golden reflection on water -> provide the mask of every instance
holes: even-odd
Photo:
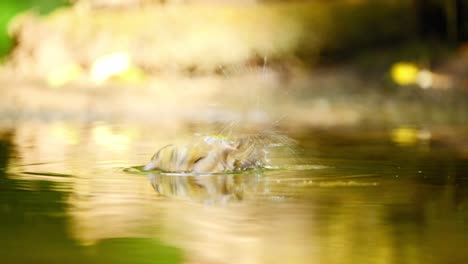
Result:
[[[300,263],[314,260],[314,252],[310,250],[310,245],[315,244],[314,237],[309,235],[312,227],[307,216],[302,213],[302,207],[282,205],[276,206],[247,201],[242,203],[231,204],[224,206],[207,206],[202,204],[184,203],[174,203],[166,210],[165,228],[164,238],[172,244],[182,248],[187,252],[187,263],[278,263],[280,258],[291,263]],[[279,215],[278,210],[282,211]]]
[[[124,129],[104,124],[81,126],[58,123],[46,124],[29,123],[16,126],[14,139],[18,153],[10,177],[34,182],[40,180],[56,182],[55,190],[67,193],[68,230],[72,238],[83,245],[93,245],[105,239],[131,237],[161,239],[164,243],[183,249],[185,263],[402,263],[424,263],[440,259],[434,252],[435,247],[458,261],[465,257],[461,249],[466,238],[461,231],[466,230],[466,215],[459,210],[468,204],[464,195],[456,206],[454,202],[461,195],[454,186],[448,185],[442,189],[426,185],[417,186],[409,180],[398,182],[384,177],[378,172],[360,175],[333,175],[333,166],[318,165],[292,166],[287,169],[242,174],[212,175],[167,175],[128,169],[145,163],[157,147],[189,134],[190,130],[159,131],[154,129],[128,126]],[[442,243],[443,237],[459,245],[452,248]],[[34,188],[33,184],[23,188]]]
[[[113,178],[109,176],[100,176],[98,174],[91,178],[80,178],[75,184],[68,202],[69,206],[68,214],[70,215],[70,231],[75,239],[82,244],[89,245],[103,239],[126,237],[151,237],[155,234],[152,230],[156,229],[158,221],[152,221],[160,218],[160,207],[158,203],[158,199],[144,177],[124,177],[120,174],[114,175],[119,177]]]

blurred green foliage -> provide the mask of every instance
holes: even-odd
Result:
[[[51,11],[60,6],[68,5],[68,2],[65,0],[2,0],[0,3],[0,56],[6,55],[12,45],[12,41],[8,35],[8,30],[7,30],[9,21],[17,14],[23,11],[32,9],[42,14],[47,13]]]

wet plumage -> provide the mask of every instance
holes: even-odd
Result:
[[[167,172],[184,172],[207,173],[216,173],[240,170],[262,168],[266,162],[266,154],[271,146],[275,146],[280,139],[271,136],[259,135],[254,136],[246,136],[231,140],[223,137],[209,136],[199,138],[190,144],[185,146],[168,145],[157,151],[150,161],[144,168],[145,171],[154,170],[156,169]]]

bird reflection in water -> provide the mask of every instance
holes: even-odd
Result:
[[[158,173],[149,173],[148,177],[155,191],[160,195],[167,197],[190,200],[207,204],[224,204],[229,202],[245,200],[246,196],[261,193],[263,189],[260,172],[254,172],[247,174],[214,174],[196,175],[190,174],[182,176],[181,174],[174,174]]]

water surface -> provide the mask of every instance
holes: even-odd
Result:
[[[451,138],[426,136],[421,131],[402,128],[367,128],[316,130],[302,129],[289,132],[299,142],[294,150],[277,153],[272,160],[278,169],[221,175],[166,175],[142,172],[134,167],[145,163],[158,148],[169,143],[177,143],[199,131],[198,127],[148,127],[132,124],[44,122],[25,121],[3,126],[0,132],[0,263],[321,263],[466,263],[468,259],[468,164],[466,148]]]

